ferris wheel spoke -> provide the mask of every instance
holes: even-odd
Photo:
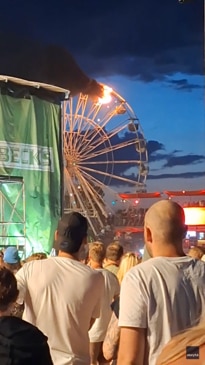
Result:
[[[79,140],[80,139],[86,140],[87,136],[87,128],[86,130],[88,122],[87,119],[85,122],[85,119],[82,114],[82,116],[78,125],[78,127],[76,131],[75,137],[74,148],[76,148],[78,147],[76,146],[81,144]]]
[[[119,144],[107,147],[99,151],[91,153],[87,155],[86,154],[83,156],[83,160],[85,160],[95,158],[101,155],[106,154],[110,152],[114,152],[116,150],[121,149],[134,144],[136,143],[136,140],[130,140],[130,141],[119,143]]]
[[[106,132],[102,127],[98,126],[97,125],[98,130],[102,132],[104,138],[102,138],[102,134],[96,132],[97,139],[95,137],[92,146],[89,140],[86,145],[83,145],[81,150],[84,154],[85,150],[86,152],[84,155],[84,156],[104,143],[105,140],[109,140],[116,135],[123,131],[123,130],[128,127],[125,125],[121,125],[123,126],[119,126],[110,132],[106,134]]]
[[[99,103],[94,103],[91,107],[89,112],[88,110],[87,119],[94,120],[95,120],[102,106],[103,105]]]
[[[141,161],[135,160],[117,160],[115,161],[88,161],[86,162],[82,161],[80,162],[80,166],[83,165],[97,165],[114,164],[134,164],[139,165]]]
[[[72,148],[75,151],[79,151],[79,149],[82,144],[84,140],[84,136],[83,136],[81,131],[79,129],[78,132],[73,133],[75,134],[75,135],[73,139]]]
[[[73,126],[73,102],[71,97],[68,102],[69,103],[64,103],[64,109],[69,108],[69,116],[68,114],[66,119],[65,117],[64,124],[64,145],[65,147],[65,143],[70,145],[69,146],[73,145],[72,144],[72,140]],[[68,131],[69,129],[69,133],[68,135]]]
[[[86,143],[83,143],[81,146],[81,153],[84,157],[85,156],[92,151],[96,149],[96,147],[97,147],[104,144],[105,142],[109,142],[110,145],[109,139],[104,130],[102,128],[98,126],[95,131],[95,135],[94,138],[91,139],[86,141]]]
[[[85,143],[80,147],[82,147],[81,151],[87,151],[88,147],[89,149],[95,141],[96,136],[100,135],[104,132],[102,128],[99,125],[95,124],[95,128],[88,130],[87,130],[85,135],[86,143]]]
[[[92,183],[90,184],[94,184],[101,187],[102,188],[106,186],[99,180],[93,176],[87,173],[86,171],[82,170],[81,171],[82,175]]]
[[[86,209],[86,207],[84,205],[79,193],[77,191],[77,194],[75,195],[76,191],[76,190],[73,183],[72,184],[72,179],[67,178],[69,179],[69,184],[70,182],[72,187],[73,193],[72,193],[73,195],[77,196],[78,204],[78,208],[77,210],[81,209],[79,210],[85,215],[88,220],[90,226],[95,235],[97,235],[98,232],[96,231],[95,226],[94,226],[91,218],[89,214],[87,214]],[[73,210],[73,208],[73,207],[70,209],[68,210]],[[76,209],[76,208],[74,209],[75,211]],[[68,171],[67,172],[68,174]]]
[[[100,134],[98,134],[98,138],[96,139],[94,139],[94,144],[91,145],[89,140],[88,143],[82,147],[82,152],[86,151],[86,154],[90,152],[100,145],[104,142],[102,139]],[[114,129],[112,130],[107,134],[106,135],[106,139],[110,139],[117,135],[124,130],[129,128],[128,127],[127,124],[123,124],[126,122],[124,121]],[[98,126],[97,128],[98,128],[105,133],[105,131],[102,127]],[[136,130],[136,132],[135,131],[136,135],[137,140],[139,138]],[[127,122],[131,119],[129,118],[125,121]],[[97,136],[97,133],[96,134]]]
[[[76,107],[76,109],[72,119],[72,132],[77,132],[81,130],[81,126],[83,122],[84,119],[83,118],[85,111],[87,103],[88,97],[87,95],[80,94]],[[76,136],[74,133],[73,136]],[[75,143],[74,141],[73,144]],[[80,129],[79,127],[80,125]]]
[[[83,94],[80,94],[80,95],[79,99],[83,99],[84,102],[83,105],[81,112],[81,118],[80,122],[78,126],[78,130],[81,131],[85,130],[85,139],[88,132],[88,130],[87,128],[88,122],[92,123],[93,119],[94,121],[101,107],[101,105],[95,103],[91,105],[90,109],[87,113],[86,118],[85,117],[86,106],[88,105],[88,100],[89,102],[88,96],[86,99]],[[78,113],[79,111],[79,109],[81,108],[77,108]]]
[[[93,200],[100,210],[103,215],[104,215],[104,203],[102,198],[97,195],[96,191],[92,185],[84,178],[82,174],[81,173],[78,177],[82,187],[83,187],[84,192],[93,208],[93,210],[96,210],[96,206],[93,204]],[[99,217],[101,224],[103,224],[100,218],[101,217]],[[86,186],[86,190],[85,188]]]
[[[130,184],[136,184],[136,180],[131,180],[131,179],[120,176],[114,175],[107,172],[102,172],[104,171],[97,170],[83,166],[83,167],[80,168],[83,170],[85,170],[90,172],[93,173],[104,176],[107,176],[114,180],[118,180],[126,182]]]
[[[102,128],[106,128],[105,127],[112,118],[116,115],[116,110],[118,109],[114,109],[112,110],[108,110],[108,112],[100,119],[99,124]]]
[[[80,115],[84,115],[88,99],[88,95],[82,94],[82,92],[79,96],[78,101],[76,106],[75,115],[75,116]]]
[[[79,100],[78,104],[76,108],[75,119],[75,125],[73,129],[75,131],[76,128],[75,140],[73,143],[73,147],[77,149],[77,142],[79,146],[79,138],[77,137],[81,136],[79,135],[84,136],[85,141],[89,135],[89,139],[90,139],[92,130],[91,128],[88,128],[88,126],[93,125],[93,130],[95,130],[95,125],[93,122],[101,107],[101,105],[99,104],[92,104],[89,111],[87,111],[87,114],[85,118],[85,116],[86,108],[89,100],[87,96],[85,96],[82,94],[80,94]]]
[[[85,148],[85,152],[83,155],[85,160],[86,156],[89,158],[88,155],[91,156],[96,154],[96,152],[93,152],[93,154],[90,153],[95,150],[101,146],[101,145],[105,143],[105,141],[110,141],[110,135],[107,135],[104,139],[102,138],[98,140],[99,142],[98,144],[96,140],[96,144],[93,145],[89,147],[88,145],[86,149]],[[131,145],[135,143],[136,143],[136,138],[125,142],[118,143],[115,145],[111,145],[109,142],[109,148],[113,151],[117,149]],[[108,147],[106,147],[102,150],[102,154],[104,153],[108,153],[107,149]],[[114,136],[113,134],[112,138]]]
[[[89,180],[89,181],[97,186],[99,186],[104,192],[104,189],[108,190],[112,193],[113,193],[113,189],[109,187],[110,186],[104,184],[104,183],[93,176],[89,174],[85,171],[81,170],[83,171],[81,171],[83,176],[85,176],[85,178]]]
[[[77,197],[77,206],[79,205],[82,210],[84,211],[85,209],[85,205],[84,205],[82,197],[81,198],[80,194],[77,189],[76,189],[72,178],[69,174],[68,170],[66,170],[67,172],[69,183],[71,187],[73,194],[75,200]]]
[[[119,127],[114,131],[112,131],[112,134],[106,134],[106,130],[99,126],[97,126],[98,131],[102,132],[100,133],[96,133],[97,138],[94,138],[92,145],[89,140],[85,147],[84,145],[82,149],[83,153],[85,150],[87,153],[92,151],[93,150],[97,147],[104,143],[104,140],[109,140],[115,135],[121,132],[124,128],[124,127],[119,128]],[[103,135],[104,138],[102,138],[102,133]]]
[[[71,151],[72,149],[72,131],[71,133],[65,132],[64,133],[64,151],[68,150]]]
[[[104,132],[104,129],[107,123],[108,123],[115,113],[115,112],[111,113],[108,113],[106,117],[104,118],[104,122],[103,120],[97,124],[98,123],[95,123],[96,127],[96,129],[98,128],[101,132],[103,130]],[[88,145],[92,143],[96,136],[96,131],[95,129],[92,130],[94,131],[90,133],[89,137],[89,141],[84,147],[84,149],[86,149]]]

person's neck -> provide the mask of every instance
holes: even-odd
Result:
[[[98,269],[103,268],[102,263],[98,263],[91,260],[90,259],[89,266],[93,269]]]
[[[7,310],[3,311],[0,311],[0,317],[9,316],[11,316],[11,310],[10,305],[8,309],[7,307]]]
[[[59,257],[63,257],[71,259],[78,261],[79,261],[78,254],[79,253],[75,253],[71,254],[63,251],[59,251],[58,255]]]
[[[105,266],[111,266],[109,265],[119,266],[117,262],[109,259],[106,259],[105,264]]]
[[[155,249],[153,253],[152,257],[160,257],[158,256],[165,257],[181,257],[186,256],[184,252],[183,251],[182,247],[175,247],[174,245],[170,244],[166,245],[166,246],[162,244],[162,245],[156,248]]]

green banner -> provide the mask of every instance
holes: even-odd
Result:
[[[14,244],[20,241],[23,242],[24,236],[26,236],[26,247],[27,255],[33,252],[38,252],[42,251],[49,253],[53,244],[54,233],[59,218],[61,214],[61,148],[61,108],[59,104],[55,104],[32,96],[28,99],[15,98],[7,95],[0,95],[0,176],[1,182],[0,195],[0,212],[1,228],[0,237],[11,236],[7,239],[6,244]],[[18,191],[23,187],[23,195]],[[7,182],[7,177],[12,180]],[[19,182],[22,178],[23,185]],[[23,222],[25,217],[25,228]],[[7,223],[8,219],[12,224]],[[16,181],[11,179],[15,177]]]

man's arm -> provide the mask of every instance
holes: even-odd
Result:
[[[113,360],[117,358],[117,354],[119,345],[120,332],[120,328],[118,326],[118,319],[115,314],[113,311],[111,319],[109,323],[107,331],[103,344],[103,354],[106,360],[109,361]]]
[[[89,331],[91,329],[96,319],[97,318],[91,318],[90,322]]]
[[[120,337],[120,343],[119,348],[117,365],[142,365],[144,364],[145,352],[145,347],[146,329],[142,328],[123,327],[121,328]]]
[[[105,294],[105,283],[103,275],[99,272],[98,272],[96,273],[95,274],[97,279],[93,284],[93,286],[95,289],[92,293],[93,298],[95,294],[95,297],[96,301],[92,312],[90,321],[90,325],[89,330],[92,327],[95,321],[95,319],[100,317],[100,315],[102,304],[102,300]]]
[[[19,295],[17,301],[18,304],[21,305],[24,303],[24,299],[26,294],[27,286],[25,275],[24,269],[23,267],[16,273],[17,287],[18,285]]]

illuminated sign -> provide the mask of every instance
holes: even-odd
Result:
[[[186,225],[190,226],[197,225],[205,225],[205,207],[187,207],[185,208],[184,209],[185,217],[185,221]]]

